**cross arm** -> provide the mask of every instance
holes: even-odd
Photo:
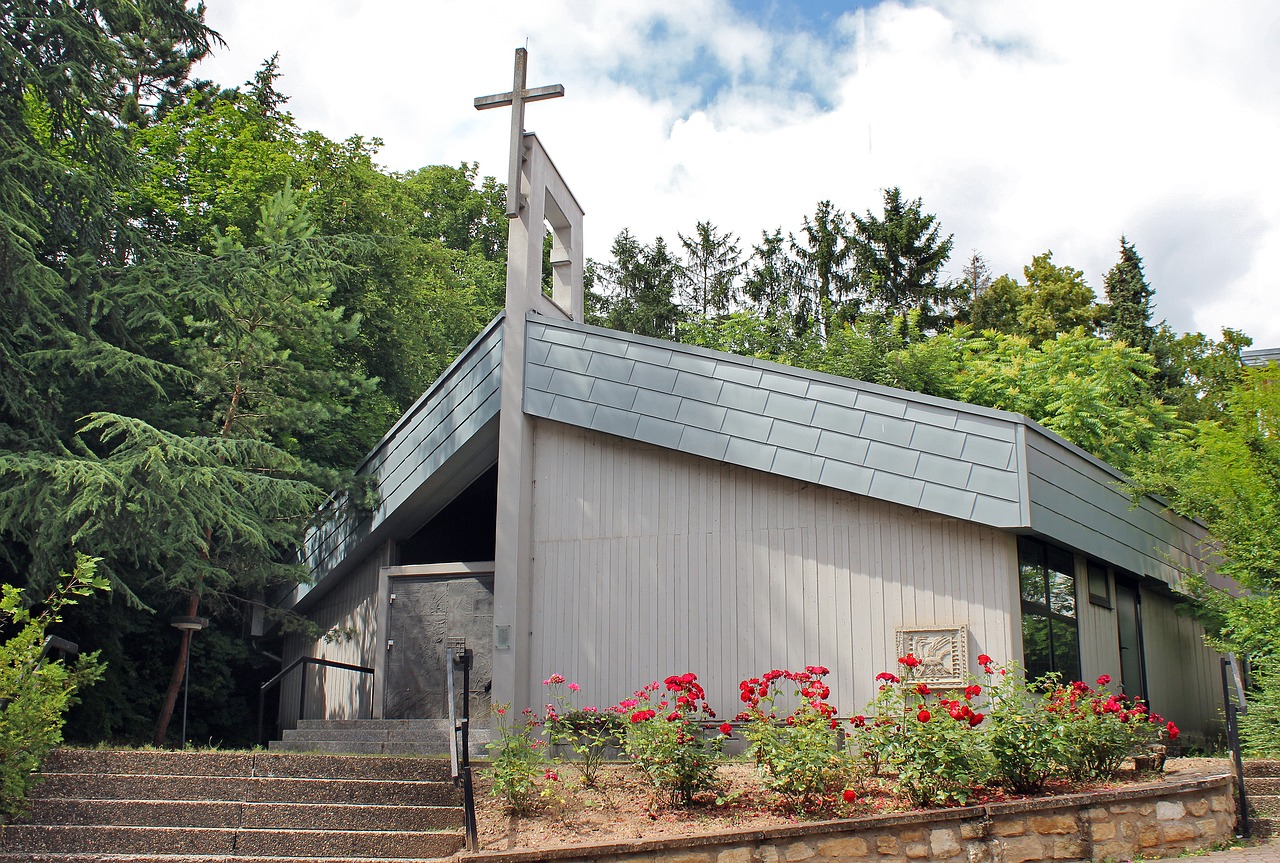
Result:
[[[525,90],[521,97],[522,101],[528,102],[560,97],[564,95],[564,85],[557,84]],[[511,105],[513,101],[513,92],[474,98],[474,107],[478,110]]]

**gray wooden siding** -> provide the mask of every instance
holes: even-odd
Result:
[[[1031,528],[1038,533],[1134,573],[1155,577],[1174,586],[1181,580],[1175,565],[1203,571],[1198,544],[1205,532],[1194,523],[1167,513],[1154,499],[1146,498],[1134,508],[1120,473],[1066,443],[1045,434],[1027,436],[1027,461],[1031,502]]]
[[[1018,416],[752,359],[577,324],[533,319],[529,321],[524,403],[526,413],[752,468],[992,526],[1023,526]]]
[[[383,641],[382,618],[378,604],[380,567],[387,565],[391,552],[391,543],[386,543],[330,591],[308,613],[308,619],[321,630],[320,638],[294,634],[285,637],[282,668],[302,656],[373,667]],[[306,719],[331,719],[368,718],[373,704],[375,682],[371,676],[343,670],[307,667]],[[280,716],[285,728],[294,727],[297,721],[303,668],[298,668],[281,683]]]
[[[1205,647],[1203,628],[1192,619],[1176,613],[1173,599],[1165,593],[1145,587],[1141,591],[1143,638],[1149,700],[1153,710],[1174,720],[1182,728],[1192,733],[1192,741],[1215,746],[1220,740],[1200,738],[1197,742],[1196,735],[1208,732],[1215,735],[1222,731],[1221,708],[1221,680],[1218,655]]]
[[[1095,681],[1101,674],[1109,674],[1117,683],[1121,678],[1121,671],[1117,614],[1114,608],[1108,608],[1093,604],[1089,598],[1088,579],[1085,558],[1076,555],[1076,597],[1081,649],[1081,673],[1083,681]],[[1108,573],[1109,588],[1114,607],[1115,593],[1113,577]]]
[[[333,518],[310,533],[306,542],[305,559],[316,583],[380,542],[380,528],[394,519],[413,496],[422,496],[436,472],[498,414],[503,315],[499,315],[401,418],[360,465],[357,473],[376,476],[380,503],[374,513],[357,516],[332,503]],[[298,602],[307,592],[305,588],[295,592],[291,602]]]
[[[823,664],[832,669],[833,696],[843,712],[857,712],[874,693],[874,674],[895,666],[895,628],[904,624],[968,624],[971,630],[970,655],[1013,656],[1016,550],[1012,534],[966,521],[924,512],[826,487],[550,422],[538,422],[535,447],[532,684],[536,704],[541,680],[555,670],[583,685],[582,704],[611,704],[637,687],[670,674],[693,670],[706,684],[713,706],[729,716],[737,711],[737,681],[773,668]]]
[[[537,416],[994,527],[1025,529],[1125,568],[1175,585],[1180,577],[1173,563],[1202,570],[1197,545],[1204,531],[1148,499],[1132,509],[1120,473],[1022,416],[712,351],[572,323],[530,319],[523,409]]]

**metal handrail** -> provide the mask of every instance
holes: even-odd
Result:
[[[448,686],[448,702],[451,726],[450,748],[452,772],[455,785],[463,789],[464,825],[468,851],[479,851],[477,818],[475,805],[472,769],[470,762],[469,724],[470,676],[474,655],[471,650],[450,645],[445,648],[445,669]],[[456,668],[462,668],[461,717],[458,717],[455,696],[454,672]]]
[[[375,668],[313,657],[305,656],[295,660],[260,687],[257,740],[262,744],[266,743],[264,726],[266,693],[272,687],[278,685],[290,672],[303,665],[316,665],[374,675]],[[298,716],[300,721],[304,718],[305,712],[307,676],[304,670],[301,676],[299,710]],[[370,719],[372,719],[372,702],[370,708]]]

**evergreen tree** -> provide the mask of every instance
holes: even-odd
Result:
[[[968,303],[970,307],[979,301],[980,296],[993,284],[992,273],[986,260],[978,251],[974,250],[962,269],[960,283],[964,288],[968,298]]]
[[[868,211],[864,216],[852,215],[853,227],[852,239],[858,279],[870,307],[888,317],[905,316],[912,311],[918,314],[920,329],[925,333],[935,332],[953,322],[957,306],[967,298],[968,291],[964,287],[941,279],[941,270],[949,258],[953,244],[952,236],[941,237],[936,215],[923,213],[921,199],[905,200],[899,188],[893,187],[884,192],[883,218]]]
[[[791,235],[791,247],[800,267],[802,291],[798,299],[798,316],[800,320],[816,322],[822,340],[830,335],[834,320],[853,320],[861,310],[861,302],[853,295],[856,287],[853,270],[855,248],[848,235],[847,216],[827,199],[818,203],[813,219],[805,216],[801,240]]]
[[[727,314],[737,305],[739,298],[737,280],[743,268],[737,237],[721,233],[710,221],[697,222],[693,237],[677,234],[684,249],[686,262],[681,285],[690,310],[702,316]]]
[[[787,328],[800,335],[808,330],[812,322],[801,315],[802,283],[799,263],[791,254],[786,240],[779,228],[771,233],[762,230],[760,243],[753,246],[743,282],[743,294],[754,310],[756,316],[762,319],[786,322]]]
[[[663,339],[674,339],[677,326],[684,316],[675,299],[676,287],[682,271],[681,262],[672,255],[661,236],[650,246],[644,246],[625,228],[616,238],[611,249],[611,262],[600,268],[600,274],[609,287],[606,320],[610,328]]]
[[[1142,260],[1133,246],[1122,236],[1120,240],[1120,260],[1107,272],[1104,283],[1108,305],[1106,316],[1106,329],[1112,339],[1122,341],[1147,353],[1151,353],[1155,332],[1150,323],[1152,314],[1151,303],[1154,292],[1148,285],[1143,274]]]
[[[1027,301],[1027,289],[1007,274],[990,281],[986,288],[977,294],[970,308],[970,322],[976,330],[990,330],[1010,334],[1020,333],[1019,318],[1019,311]]]

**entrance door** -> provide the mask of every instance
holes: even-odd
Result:
[[[493,577],[491,573],[435,577],[396,576],[390,580],[389,637],[392,643],[387,655],[384,717],[440,719],[448,718],[448,683],[445,675],[446,647],[463,640],[474,656],[470,679],[470,716],[475,723],[487,723],[489,716],[492,673]],[[457,674],[455,686],[462,686],[461,673]]]
[[[1117,577],[1115,587],[1121,669],[1121,685],[1125,695],[1146,700],[1145,664],[1143,651],[1140,592],[1137,585]]]

